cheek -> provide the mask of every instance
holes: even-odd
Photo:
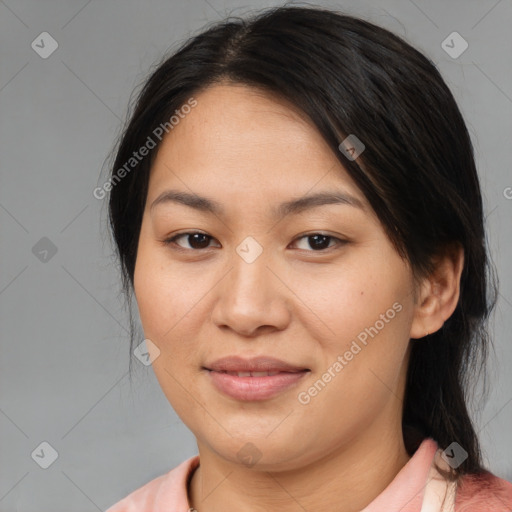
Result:
[[[293,280],[295,294],[306,307],[301,308],[310,320],[307,325],[315,330],[315,338],[331,356],[333,351],[342,350],[361,334],[360,339],[370,338],[367,329],[374,333],[376,327],[380,339],[406,331],[411,313],[409,305],[412,299],[411,292],[411,278],[408,268],[393,250],[385,245],[374,251],[355,251],[344,259],[341,264],[318,272],[290,275],[288,279]],[[305,315],[302,321],[306,322]]]
[[[407,268],[393,251],[387,254],[383,250],[382,257],[359,262],[345,282],[341,283],[342,291],[337,305],[330,308],[329,313],[334,331],[339,334],[338,341],[325,349],[329,356],[330,366],[341,354],[343,368],[340,372],[342,378],[338,380],[339,390],[373,404],[378,396],[383,399],[388,394],[390,389],[397,390],[398,382],[404,370],[404,360],[409,342],[409,333],[413,314],[410,276]]]
[[[202,288],[204,282],[199,279],[193,279],[179,270],[179,266],[173,267],[165,256],[165,252],[160,248],[155,248],[154,243],[148,242],[142,237],[139,246],[134,276],[134,291],[142,323],[146,337],[155,339],[156,344],[162,344],[185,324],[187,315],[194,314],[194,306],[198,304],[205,292]]]
[[[134,275],[134,290],[140,317],[145,337],[155,344],[159,352],[152,364],[152,368],[166,397],[181,417],[192,414],[194,400],[184,391],[190,387],[190,371],[196,364],[193,359],[197,352],[196,346],[198,338],[193,331],[200,323],[194,320],[194,315],[200,314],[200,299],[205,293],[197,287],[201,282],[190,283],[190,278],[170,268],[168,262],[164,261],[163,251],[141,238]]]
[[[321,297],[318,291],[311,288],[305,303],[316,304],[319,308],[311,307],[328,327],[329,336],[319,335],[328,329],[322,326],[318,330],[315,358],[319,363],[309,382],[298,390],[297,399],[303,409],[305,428],[316,428],[315,422],[327,420],[325,428],[341,439],[350,437],[369,424],[390,404],[394,403],[401,394],[401,382],[405,371],[409,332],[412,313],[411,300],[408,287],[407,272],[399,271],[400,266],[395,267],[393,275],[381,265],[368,272],[369,266],[361,265],[359,273],[355,268],[337,283],[325,278],[324,288],[330,300]],[[307,293],[308,287],[304,286],[303,293]]]

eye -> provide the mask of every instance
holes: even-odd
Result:
[[[174,244],[183,249],[198,250],[208,248],[209,242],[214,238],[202,232],[187,232],[185,233],[181,233],[165,240],[163,240],[164,245],[169,245]],[[176,242],[181,239],[184,238],[187,240],[189,246],[187,247]]]
[[[306,244],[304,244],[310,248],[305,247],[301,248],[304,250],[308,250],[313,249],[314,252],[319,252],[332,247],[336,245],[336,243],[331,245],[330,242],[336,242],[340,245],[346,243],[346,241],[332,236],[320,233],[313,233],[311,234],[305,235],[296,239],[297,241],[306,240]]]

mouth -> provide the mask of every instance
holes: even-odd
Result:
[[[220,373],[230,375],[238,377],[254,377],[258,378],[278,375],[288,373],[299,373],[309,371],[307,368],[303,370],[299,370],[291,372],[292,371],[228,371],[222,370],[217,372]],[[209,371],[214,371],[216,370],[206,369]]]
[[[293,371],[226,371],[222,370],[218,371],[205,368],[209,377],[210,382],[217,391],[226,396],[238,401],[261,401],[270,399],[295,387],[310,373],[309,369]]]
[[[239,374],[246,373],[250,375],[239,375],[242,376],[255,376],[253,377],[265,376],[269,373],[278,373],[282,372],[291,373],[295,373],[310,369],[303,366],[295,365],[279,359],[269,356],[260,355],[255,357],[246,358],[236,355],[232,355],[218,359],[204,366],[203,369],[219,372]]]
[[[294,387],[312,371],[308,368],[268,356],[263,355],[252,357],[244,357],[233,355],[218,359],[202,367],[206,372],[213,387],[222,394],[238,401],[259,401],[269,399]]]

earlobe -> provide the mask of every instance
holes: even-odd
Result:
[[[435,258],[435,266],[433,272],[422,281],[419,287],[413,320],[411,327],[410,338],[417,339],[422,338],[439,330],[447,319],[452,315],[458,303],[460,292],[460,280],[464,263],[464,250],[459,244],[445,248],[443,253]]]

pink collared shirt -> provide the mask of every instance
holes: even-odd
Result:
[[[456,489],[453,486],[453,497],[450,506],[450,500],[445,500],[444,509],[436,500],[436,492],[445,494],[445,483],[432,477],[437,475],[432,464],[435,457],[439,461],[440,451],[436,442],[430,438],[424,440],[411,458],[390,483],[362,512],[432,512],[436,511],[475,512],[512,512],[512,484],[489,473],[465,476]],[[186,460],[167,473],[149,482],[133,492],[109,508],[105,512],[188,512],[190,507],[187,497],[188,480],[199,464],[199,456],[197,455]]]

